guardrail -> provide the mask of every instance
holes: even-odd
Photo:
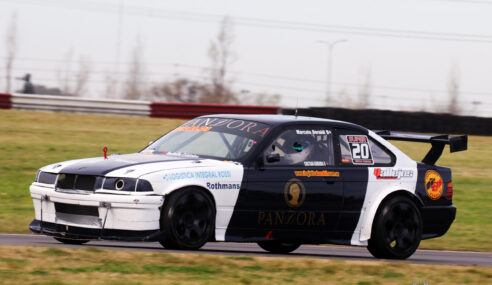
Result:
[[[250,114],[277,114],[281,108],[272,106],[229,105],[211,104],[181,103],[171,103],[127,100],[99,99],[48,95],[25,94],[16,93],[10,94],[0,93],[0,109],[35,110],[61,112],[86,113],[107,114],[139,116],[143,116],[161,118],[173,118],[188,119],[203,115],[223,113]]]

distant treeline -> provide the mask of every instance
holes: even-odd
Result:
[[[433,133],[459,134],[480,135],[492,135],[492,118],[465,116],[459,116],[448,114],[439,114],[420,112],[410,112],[379,110],[362,110],[335,108],[322,108],[312,107],[314,108],[298,109],[298,115],[325,118],[346,121],[361,125],[373,130],[386,130]],[[295,109],[282,109],[282,113],[291,115],[295,113]]]

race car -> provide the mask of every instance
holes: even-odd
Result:
[[[207,241],[254,242],[267,251],[274,253],[289,253],[303,244],[333,244],[365,246],[375,258],[403,259],[413,255],[422,240],[441,236],[446,233],[455,218],[456,208],[452,203],[453,187],[450,168],[434,165],[447,144],[451,152],[467,150],[467,136],[416,134],[388,131],[372,131],[352,123],[318,118],[278,115],[242,115],[224,114],[198,117],[187,122],[154,141],[138,153],[97,157],[56,163],[40,168],[30,188],[36,216],[29,226],[32,232],[52,236],[63,243],[80,244],[93,240],[158,241],[167,249],[199,250]],[[416,162],[390,143],[390,139],[430,143],[431,147],[422,162]]]

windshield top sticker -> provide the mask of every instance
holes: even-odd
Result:
[[[270,129],[267,125],[260,123],[252,122],[244,120],[231,119],[213,118],[198,118],[190,121],[178,128],[191,127],[193,131],[194,128],[201,129],[200,127],[211,128],[207,130],[212,130],[217,127],[220,130],[236,132],[241,133],[246,133],[251,135],[263,137],[267,134]]]
[[[346,138],[349,145],[352,159],[352,163],[355,165],[370,165],[374,164],[367,136],[361,136],[347,135]]]
[[[213,128],[209,126],[208,127],[206,126],[181,126],[183,127],[179,127],[173,131],[191,131],[206,132]]]

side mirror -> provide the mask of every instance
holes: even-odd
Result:
[[[266,161],[270,163],[276,162],[280,161],[280,157],[279,153],[271,153],[266,156]]]

